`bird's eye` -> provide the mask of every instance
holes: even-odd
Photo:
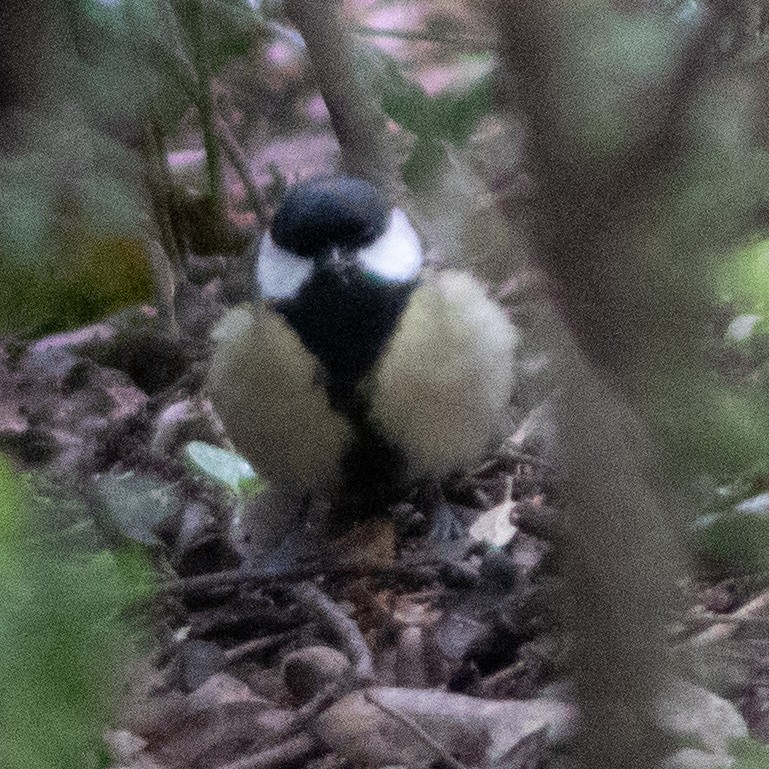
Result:
[[[423,255],[418,236],[408,220],[404,212],[399,209],[394,209],[387,227],[380,237],[371,244],[357,252],[362,271],[387,282],[400,283],[408,283],[416,278],[423,265]]]
[[[268,231],[261,240],[256,267],[256,279],[263,299],[292,299],[296,297],[302,286],[308,279],[312,273],[314,264],[312,259],[298,256],[274,243],[271,235]]]

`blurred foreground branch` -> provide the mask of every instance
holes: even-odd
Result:
[[[693,102],[713,68],[715,29],[708,23],[678,38],[677,54],[661,82],[652,84],[643,99],[646,110],[634,113],[634,138],[608,151],[594,151],[576,136],[566,110],[581,108],[572,102],[582,93],[569,93],[569,83],[557,58],[565,44],[558,2],[532,3],[518,3],[515,16],[500,5],[501,44],[506,63],[516,84],[516,95],[530,123],[529,160],[541,185],[536,258],[550,280],[552,297],[580,349],[594,366],[625,391],[633,388],[638,347],[675,341],[677,361],[701,357],[695,350],[704,311],[704,278],[689,270],[675,270],[670,263],[642,265],[655,270],[653,285],[645,284],[632,269],[632,241],[645,217],[653,215],[655,206],[681,159],[682,145],[689,139],[687,122]],[[666,298],[686,298],[686,306],[670,307],[664,312]],[[603,3],[594,3],[598,13]],[[651,307],[662,312],[646,312]]]
[[[713,72],[716,59],[714,26],[708,22],[685,33],[663,17],[646,14],[647,29],[632,29],[635,47],[629,50],[609,38],[622,22],[609,3],[595,2],[575,8],[559,1],[526,0],[515,4],[492,2],[503,61],[527,121],[528,159],[541,190],[536,204],[535,261],[546,275],[552,300],[564,324],[559,351],[562,393],[558,403],[558,463],[563,471],[558,489],[578,533],[565,554],[568,583],[573,587],[566,610],[578,638],[576,683],[584,720],[579,755],[581,767],[656,767],[667,751],[665,742],[653,727],[655,704],[669,670],[663,634],[663,615],[670,606],[674,581],[684,570],[670,509],[675,509],[649,438],[648,427],[635,417],[624,396],[645,416],[676,399],[675,385],[703,381],[702,331],[707,311],[705,277],[683,253],[650,255],[650,223],[664,216],[664,200],[681,167],[682,153],[690,141],[690,119],[694,105]],[[665,40],[671,55],[659,55],[656,69],[640,87],[622,70],[599,77],[588,69],[598,57],[593,40],[617,45],[622,64],[631,71],[633,58],[649,55],[638,41],[645,32],[650,46]],[[688,429],[682,421],[672,429]]]

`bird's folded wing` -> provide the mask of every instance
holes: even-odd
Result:
[[[389,344],[372,373],[368,384],[372,419],[387,438],[407,451],[411,476],[437,476],[466,464],[479,457],[506,422],[513,384],[514,356],[518,334],[502,309],[488,297],[482,286],[468,274],[460,271],[447,270],[428,276],[414,293]]]
[[[333,489],[339,477],[339,463],[350,438],[350,427],[342,417],[330,408],[327,395],[317,376],[319,362],[304,347],[296,334],[280,316],[263,306],[243,304],[228,311],[214,330],[215,349],[210,367],[209,384],[212,400],[233,442],[252,464],[270,480],[316,490]]]

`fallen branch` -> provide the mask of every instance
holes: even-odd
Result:
[[[755,618],[754,616],[769,609],[769,589],[760,594],[727,617],[725,621],[718,622],[700,633],[687,639],[676,647],[677,652],[698,651],[707,646],[728,640],[745,624]]]
[[[387,706],[381,702],[368,689],[364,691],[364,697],[366,701],[374,705],[388,715],[404,724],[425,744],[437,753],[443,764],[451,769],[468,769],[465,765],[451,755],[445,747],[435,740],[415,721],[407,715]]]
[[[225,659],[228,665],[233,664],[250,655],[259,653],[273,648],[295,638],[297,634],[296,630],[291,630],[286,632],[258,638],[240,644],[225,651]]]
[[[357,624],[343,612],[341,608],[311,582],[303,582],[292,589],[293,597],[314,614],[318,622],[324,625],[338,640],[353,666],[353,676],[356,682],[361,684],[372,683],[376,680],[371,652]]]
[[[221,766],[217,769],[277,769],[282,766],[299,764],[305,765],[307,761],[323,753],[324,749],[317,741],[308,735],[298,735],[276,746],[268,748],[245,758]]]
[[[165,250],[157,240],[150,240],[146,247],[147,257],[153,279],[157,317],[161,332],[169,341],[178,341],[180,332],[175,312],[175,287],[174,270],[170,259]]]
[[[278,581],[285,582],[299,582],[325,575],[330,576],[370,576],[395,579],[402,577],[412,579],[422,571],[426,580],[438,579],[437,567],[441,565],[440,559],[427,559],[408,563],[382,563],[374,561],[362,561],[354,563],[337,565],[329,568],[313,565],[291,568],[276,573],[242,568],[174,580],[161,585],[159,589],[161,593],[188,594],[203,593],[214,589],[250,584],[257,586],[272,584]]]

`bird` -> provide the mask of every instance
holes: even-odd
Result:
[[[340,174],[303,179],[287,189],[269,228],[253,245],[255,289],[254,299],[229,309],[215,328],[208,384],[211,400],[234,446],[266,479],[279,498],[297,508],[310,497],[329,500],[353,520],[384,511],[408,487],[462,470],[481,457],[506,420],[513,387],[518,331],[477,279],[461,269],[434,269],[427,264],[421,239],[404,212],[369,181]],[[295,525],[285,507],[264,502],[260,524],[272,532]]]

